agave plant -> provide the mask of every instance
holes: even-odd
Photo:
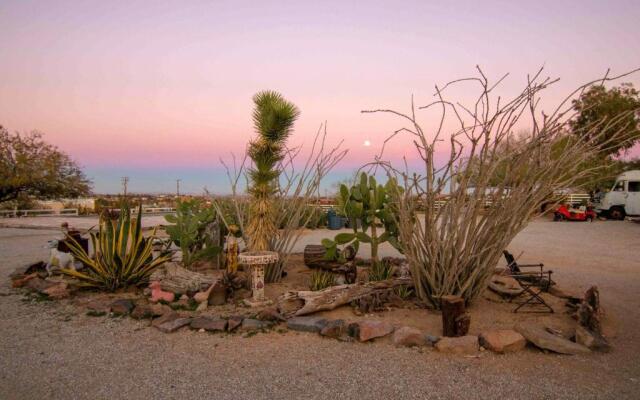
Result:
[[[262,251],[269,250],[269,243],[277,233],[273,203],[273,196],[277,188],[279,173],[278,164],[284,159],[286,139],[290,136],[295,121],[299,115],[299,110],[295,105],[282,97],[279,93],[271,91],[264,91],[256,94],[253,99],[255,106],[253,114],[254,127],[258,135],[249,145],[248,153],[254,165],[249,174],[251,183],[248,190],[251,197],[247,230],[248,246],[251,251]]]
[[[171,255],[165,255],[152,259],[152,244],[156,231],[155,227],[151,236],[146,238],[142,235],[141,224],[142,207],[140,206],[136,219],[132,221],[130,210],[123,210],[117,220],[100,218],[99,234],[91,233],[91,240],[95,255],[91,258],[74,238],[68,237],[69,247],[75,258],[84,263],[87,267],[85,271],[77,271],[70,269],[61,269],[62,273],[77,278],[82,286],[91,287],[113,291],[120,288],[145,282],[156,267],[169,260]]]

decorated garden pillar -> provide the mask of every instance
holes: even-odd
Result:
[[[267,265],[277,262],[279,257],[277,252],[265,251],[257,251],[253,252],[245,252],[240,254],[238,258],[240,264],[249,268],[251,275],[252,297],[250,300],[245,300],[246,303],[251,306],[259,306],[267,303],[264,293],[265,285],[265,269]]]

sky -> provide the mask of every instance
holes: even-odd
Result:
[[[129,192],[173,192],[178,178],[183,192],[200,193],[204,187],[215,193],[229,192],[219,158],[229,159],[229,153],[241,154],[254,133],[251,120],[252,94],[264,89],[278,90],[302,110],[290,143],[309,147],[320,124],[327,121],[328,143],[335,144],[341,140],[350,153],[323,184],[327,190],[378,154],[385,138],[403,124],[390,116],[362,114],[362,109],[389,108],[407,111],[413,95],[419,105],[433,101],[434,85],[474,75],[478,64],[493,82],[506,73],[510,74],[499,88],[505,97],[524,87],[527,75],[544,66],[545,75],[561,79],[544,97],[544,107],[551,107],[582,83],[601,77],[609,67],[614,75],[640,67],[640,1],[426,1],[229,1],[56,1],[0,0],[0,124],[12,131],[45,133],[45,139],[71,155],[93,180],[95,193],[119,193],[121,176],[129,176]],[[402,138],[388,147],[389,157],[416,157]],[[624,79],[640,88],[640,73]],[[470,93],[460,91],[461,100],[469,100]],[[426,127],[435,121],[427,115]]]

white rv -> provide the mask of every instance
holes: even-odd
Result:
[[[616,182],[611,191],[604,193],[600,193],[595,199],[594,207],[597,213],[613,219],[624,219],[626,215],[635,216],[640,216],[640,170],[633,170],[624,172],[616,178]]]

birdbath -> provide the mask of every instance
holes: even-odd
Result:
[[[264,293],[265,281],[264,283],[265,269],[266,265],[274,263],[280,258],[277,252],[267,251],[257,251],[253,252],[244,252],[239,255],[238,259],[239,263],[250,268],[251,274],[252,298],[244,301],[251,306],[260,306],[267,303]]]

